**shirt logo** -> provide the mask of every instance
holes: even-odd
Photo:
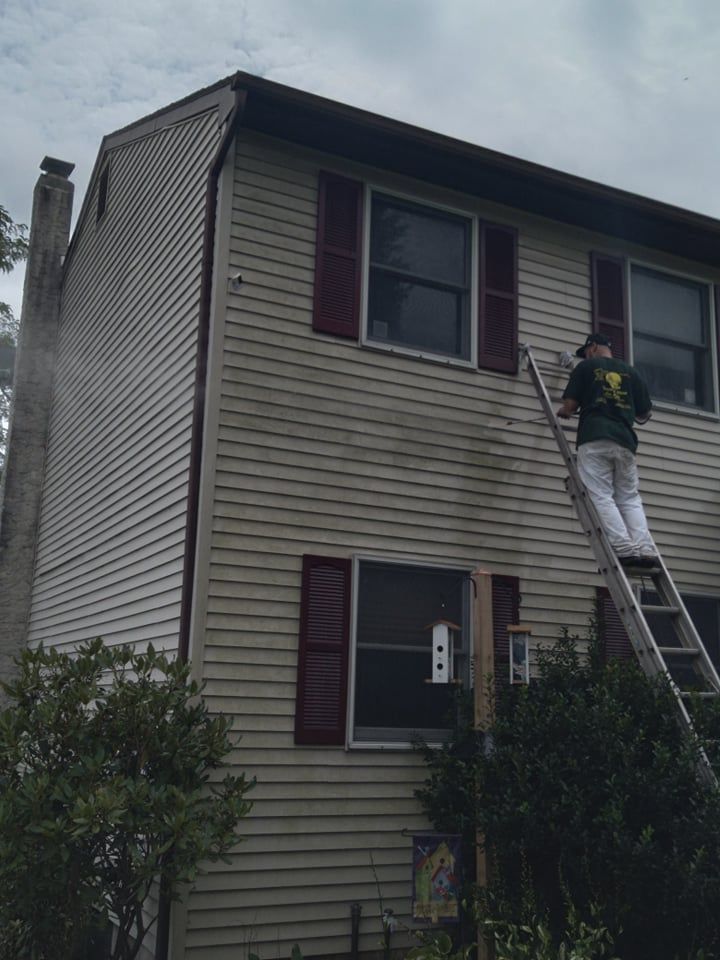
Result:
[[[594,372],[596,381],[598,382],[601,388],[602,396],[601,402],[610,403],[622,408],[629,408],[627,395],[627,391],[623,389],[623,375],[614,371],[607,371],[601,368],[596,368]]]

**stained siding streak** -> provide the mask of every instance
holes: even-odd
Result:
[[[29,633],[30,641],[69,647],[99,634],[109,643],[134,642],[171,650],[177,647],[197,331],[206,176],[218,136],[217,114],[212,111],[111,151],[110,183],[105,214],[96,225],[93,196],[85,222],[80,226],[66,280],[60,331],[53,414],[50,430]]]
[[[540,361],[556,363],[559,352],[583,342],[591,324],[590,249],[603,249],[604,239],[473,200],[248,136],[238,143],[232,232],[227,271],[241,271],[245,282],[222,319],[224,346],[210,554],[203,676],[210,708],[230,714],[243,738],[232,757],[233,768],[258,777],[253,815],[242,825],[247,839],[228,865],[214,865],[189,899],[186,958],[233,959],[251,944],[258,954],[287,956],[294,941],[310,956],[343,956],[349,952],[350,903],[362,902],[361,950],[376,951],[380,936],[371,853],[385,900],[403,921],[409,921],[410,832],[428,827],[412,791],[424,780],[424,766],[413,752],[293,747],[302,554],[347,557],[358,554],[486,568],[520,578],[522,622],[532,623],[534,642],[553,642],[562,625],[585,635],[598,573],[564,489],[565,471],[549,430],[539,423],[504,424],[509,418],[533,418],[541,412],[528,378],[427,362],[311,332],[318,177],[321,168],[467,211],[518,230],[520,342],[531,342]],[[719,427],[659,411],[642,434],[640,466],[652,529],[681,585],[720,594],[720,559],[714,549],[720,530],[720,506],[713,492],[720,450]],[[558,398],[568,375],[557,366],[546,373],[550,393]]]

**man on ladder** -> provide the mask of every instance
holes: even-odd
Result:
[[[602,334],[592,333],[575,353],[583,360],[572,372],[556,416],[567,419],[579,410],[580,414],[577,436],[577,465],[579,474],[595,506],[608,538],[622,566],[651,568],[657,560],[656,550],[650,535],[638,487],[639,483],[635,456],[638,440],[632,428],[636,421],[643,423],[649,419],[652,406],[647,387],[635,368],[612,356],[611,341]]]

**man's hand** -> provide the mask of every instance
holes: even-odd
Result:
[[[569,419],[577,410],[579,405],[576,400],[569,398],[564,400],[562,404],[557,411],[557,417],[564,419]]]

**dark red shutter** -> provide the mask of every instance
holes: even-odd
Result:
[[[591,252],[592,298],[592,330],[608,337],[612,343],[613,355],[621,359],[629,359],[628,343],[626,272],[626,264],[623,258],[613,257]]]
[[[626,660],[635,658],[635,656],[630,639],[618,614],[614,603],[607,587],[597,587],[598,626],[606,657]]]
[[[349,637],[351,560],[306,555],[303,559],[295,728],[295,742],[299,744],[318,744],[345,745]]]
[[[510,657],[509,636],[507,632],[507,626],[519,624],[519,578],[510,576],[492,575],[493,630],[494,642],[494,669],[496,692],[509,686]]]
[[[478,367],[510,373],[517,373],[518,363],[517,230],[489,224],[480,224],[480,269]]]
[[[359,182],[320,172],[319,188],[313,322],[313,330],[344,337],[358,339],[361,269],[363,184]]]

